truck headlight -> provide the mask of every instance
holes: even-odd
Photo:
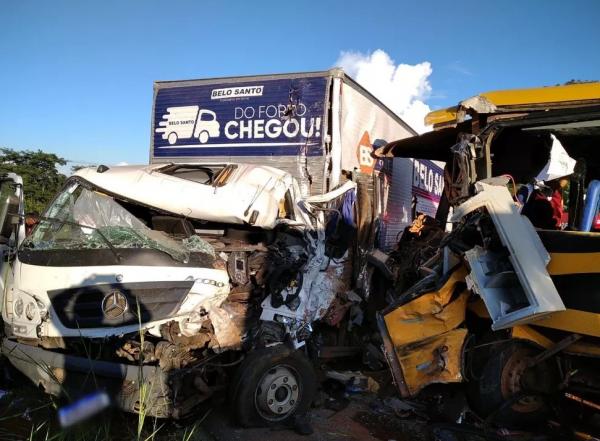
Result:
[[[15,299],[13,305],[13,312],[16,317],[20,319],[25,318],[30,321],[42,319],[43,320],[46,318],[48,313],[47,308],[44,303],[33,295],[21,290],[15,289],[13,293]]]
[[[33,320],[35,316],[36,308],[37,308],[35,303],[33,302],[29,302],[26,307],[25,311],[25,315],[28,320]]]
[[[14,312],[17,317],[22,317],[24,308],[24,303],[22,299],[20,298],[15,301],[13,309]]]

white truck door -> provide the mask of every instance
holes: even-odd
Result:
[[[0,176],[0,295],[3,296],[8,268],[8,260],[10,253],[14,251],[25,235],[23,222],[24,212],[23,189],[22,178],[15,174],[10,173]]]

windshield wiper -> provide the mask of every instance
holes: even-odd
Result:
[[[91,229],[98,233],[102,240],[104,241],[115,257],[118,263],[120,263],[122,258],[116,249],[103,233],[101,232],[99,228],[93,227],[88,225],[80,224],[76,222],[72,221],[64,220],[56,218],[44,216],[40,216],[40,219],[51,222],[69,225],[75,226],[83,228]]]

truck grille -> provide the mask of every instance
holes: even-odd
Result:
[[[163,282],[118,283],[93,285],[74,288],[48,291],[49,297],[53,308],[62,324],[69,328],[98,328],[115,327],[148,322],[168,318],[178,309],[193,285],[194,281],[167,281]]]

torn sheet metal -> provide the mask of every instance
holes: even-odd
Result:
[[[345,263],[346,257],[336,261],[325,256],[325,241],[317,238],[312,245],[308,260],[303,268],[302,285],[298,298],[300,302],[297,308],[293,309],[284,304],[276,308],[272,307],[270,294],[262,303],[261,320],[277,321],[274,317],[277,315],[309,323],[324,317],[338,292],[344,292],[349,289],[348,278],[348,269]]]
[[[289,191],[292,201],[298,200],[301,196],[297,182],[290,174],[272,167],[246,164],[234,164],[228,170],[227,178],[215,183],[202,183],[168,174],[166,170],[172,165],[154,164],[143,166],[121,166],[109,168],[103,171],[93,168],[87,168],[77,171],[75,175],[110,193],[118,195],[123,198],[179,215],[196,219],[237,224],[250,224],[261,228],[272,229],[280,222],[290,223],[289,219],[281,219],[279,215],[279,205]],[[208,168],[215,169],[215,181],[219,178],[219,169],[225,170],[227,164],[204,164]],[[304,223],[306,219],[298,208],[290,206],[298,223]],[[198,167],[202,164],[177,164],[183,166]]]
[[[462,347],[468,331],[462,328],[456,329],[465,320],[466,304],[470,294],[465,288],[464,281],[467,271],[462,265],[454,271],[440,289],[423,295],[401,306],[389,310],[379,317],[379,328],[384,340],[384,349],[396,383],[403,397],[412,396],[428,384],[437,383],[458,382],[462,381],[461,367],[462,363]]]
[[[301,287],[298,296],[299,302],[294,302],[297,306],[283,304],[277,307],[272,306],[271,295],[267,296],[261,305],[262,309],[261,320],[270,321],[281,321],[283,317],[286,324],[293,335],[293,328],[303,328],[302,324],[309,324],[324,317],[329,309],[337,293],[349,291],[350,268],[347,264],[347,254],[337,261],[326,256],[325,242],[325,219],[324,212],[316,205],[328,203],[342,196],[349,191],[354,191],[356,184],[350,180],[343,185],[327,194],[310,197],[300,202],[304,210],[313,218],[314,230],[305,234],[307,245],[308,258],[302,269]]]
[[[464,285],[464,279],[467,273],[465,267],[461,267],[454,271],[447,282],[437,291],[425,294],[412,301],[389,312],[384,317],[388,332],[395,347],[398,347],[423,340],[433,336],[438,335],[456,328],[464,321],[467,301],[469,294]]]
[[[427,385],[434,383],[451,383],[463,381],[462,371],[463,347],[468,331],[464,328],[459,328],[410,345],[396,348],[396,355],[404,376],[403,380],[409,396],[414,396]]]
[[[347,192],[356,189],[356,183],[352,181],[348,181],[336,189],[324,194],[311,196],[306,198],[305,202],[312,205],[322,203],[327,203],[343,195]]]
[[[508,328],[517,324],[529,323],[547,314],[558,311],[564,311],[565,307],[546,268],[550,258],[536,231],[528,219],[520,215],[507,188],[478,182],[475,186],[477,195],[457,207],[452,218],[452,222],[458,222],[469,213],[484,207],[491,217],[501,242],[509,252],[508,259],[503,259],[497,254],[480,247],[476,247],[466,252],[465,256],[471,268],[467,281],[470,287],[482,297],[493,321],[492,329],[496,330]]]
[[[213,346],[212,350],[218,353],[228,350],[237,350],[241,349],[242,338],[240,330],[227,310],[219,306],[212,306],[209,310],[209,314],[210,318],[218,344],[218,348]]]

